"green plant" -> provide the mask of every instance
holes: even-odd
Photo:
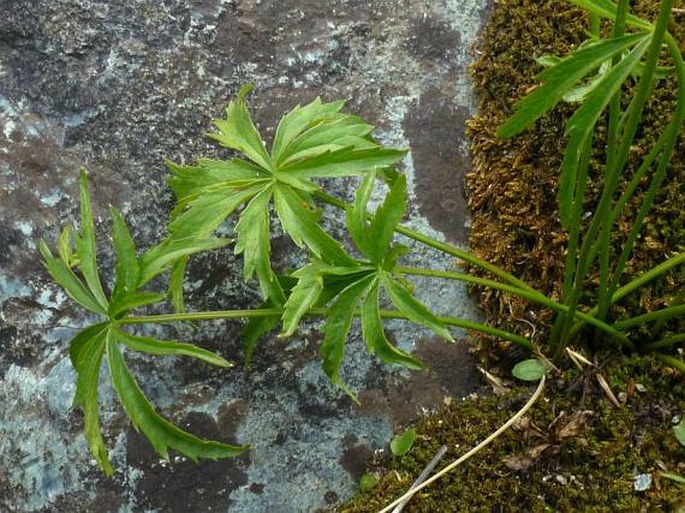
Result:
[[[540,74],[545,84],[522,101],[518,112],[502,129],[502,135],[512,135],[525,129],[597,68],[602,76],[584,91],[585,100],[569,123],[570,144],[562,171],[559,201],[562,219],[571,234],[564,303],[552,300],[510,274],[462,250],[401,226],[407,204],[406,179],[393,168],[407,152],[383,147],[370,138],[372,127],[358,117],[342,113],[343,102],[323,103],[319,99],[288,112],[279,123],[270,152],[249,117],[245,99],[252,87],[243,87],[210,137],[241,155],[227,160],[200,160],[194,167],[167,162],[177,203],[171,215],[168,237],[142,255],[136,255],[135,245],[121,215],[112,209],[113,242],[117,260],[113,290],[108,297],[99,277],[87,176],[82,170],[80,181],[81,211],[80,232],[66,227],[57,240],[57,257],[43,241],[40,247],[49,274],[75,301],[100,319],[79,332],[70,343],[70,357],[78,375],[75,403],[86,411],[85,435],[98,464],[108,475],[113,472],[99,426],[97,388],[101,361],[106,355],[113,385],[129,417],[164,457],[169,447],[193,458],[222,458],[237,455],[247,448],[202,440],[184,432],[160,417],[145,397],[124,362],[121,348],[157,355],[188,355],[216,365],[229,366],[223,358],[190,344],[158,340],[130,332],[139,324],[245,318],[245,360],[249,362],[260,337],[280,324],[282,336],[292,335],[306,316],[325,317],[323,342],[320,347],[324,370],[333,383],[355,399],[340,375],[347,339],[354,317],[360,318],[363,337],[369,351],[385,362],[420,370],[423,364],[390,343],[383,328],[383,319],[404,319],[422,326],[451,342],[450,326],[479,331],[517,344],[529,351],[536,349],[527,337],[464,319],[437,316],[413,297],[410,275],[466,282],[515,294],[554,310],[559,315],[551,347],[556,357],[583,325],[589,325],[620,346],[635,350],[640,344],[630,338],[629,327],[654,323],[664,328],[665,319],[685,312],[681,300],[665,309],[615,321],[603,310],[639,287],[685,262],[683,252],[619,288],[624,255],[614,266],[613,275],[603,270],[605,288],[595,308],[579,309],[584,277],[596,257],[603,263],[607,250],[606,235],[631,193],[630,189],[612,205],[616,176],[621,171],[646,96],[653,82],[662,39],[671,53],[679,85],[679,106],[670,124],[630,184],[633,191],[653,161],[659,160],[645,202],[648,208],[663,176],[685,112],[685,67],[665,28],[670,1],[665,1],[656,27],[628,16],[624,1],[618,11],[609,1],[577,1],[597,15],[618,20],[612,38],[585,46]],[[192,254],[224,247],[235,242],[234,252],[242,255],[244,279],[255,277],[265,304],[260,309],[199,312],[184,312],[183,285],[186,265]],[[579,222],[587,169],[587,158],[595,124],[608,104],[616,135],[610,146],[605,192],[579,248]],[[494,280],[461,273],[401,266],[399,262],[408,249],[394,240],[396,232],[488,271]],[[310,256],[307,264],[280,277],[272,268],[270,260],[270,231],[272,210],[287,235]],[[354,252],[347,249],[321,226],[321,203],[343,209]],[[356,175],[362,179],[352,205],[325,192],[315,179],[334,179]],[[641,76],[637,94],[624,114],[614,105],[621,84],[631,73]],[[236,241],[210,236],[226,219],[237,212]],[[659,350],[683,343],[684,334],[670,334],[639,348],[643,350]],[[170,299],[174,312],[160,315],[138,315],[135,309]],[[373,214],[367,208],[377,181],[384,181],[389,192]],[[168,293],[151,292],[147,286],[151,279],[168,272]],[[683,361],[665,354],[661,357],[669,364],[685,370]],[[623,35],[623,21],[637,28],[639,33]],[[394,307],[391,311],[380,307],[386,299]]]
[[[408,453],[411,449],[416,439],[416,431],[412,428],[408,428],[402,433],[395,436],[391,441],[390,446],[392,454],[396,456],[402,456]]]
[[[550,339],[552,355],[559,360],[565,348],[583,327],[584,321],[573,320],[582,298],[587,295],[587,276],[596,260],[599,268],[599,283],[595,291],[596,303],[588,308],[590,315],[603,321],[608,320],[610,306],[648,281],[685,261],[683,253],[676,254],[660,266],[622,287],[626,264],[664,177],[685,117],[685,69],[679,47],[667,30],[673,2],[668,0],[661,1],[659,17],[654,25],[629,14],[629,1],[622,0],[616,5],[609,0],[570,0],[591,13],[593,32],[589,40],[564,59],[548,58],[542,63],[550,66],[537,76],[543,84],[518,103],[517,111],[500,129],[501,137],[511,137],[523,131],[565,98],[582,102],[565,126],[568,139],[559,180],[558,199],[560,219],[569,236],[564,282],[563,302],[569,310],[558,315]],[[657,65],[665,47],[671,60],[678,84],[678,104],[670,121],[620,195],[618,186],[640,123],[643,108],[657,81],[664,78],[669,70]],[[598,124],[606,110],[607,137],[601,196],[585,232],[581,234],[590,155]],[[622,331],[632,326],[654,322],[653,340],[638,344],[634,341],[620,341],[627,348],[647,351],[674,346],[683,340],[682,333],[662,337],[667,320],[682,313],[682,298],[677,297],[671,306],[647,315],[614,323]],[[650,181],[619,257],[615,262],[610,262],[610,235],[628,203],[644,180]],[[625,83],[632,77],[638,77],[627,108],[621,109]],[[599,33],[599,18],[612,21],[612,29],[608,38],[602,39]],[[666,357],[670,363],[682,368],[682,364]],[[635,33],[625,33],[629,26]]]

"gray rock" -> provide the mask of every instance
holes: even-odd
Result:
[[[123,211],[142,250],[162,238],[173,198],[165,182],[164,158],[185,161],[226,154],[202,137],[243,83],[256,83],[250,106],[267,139],[284,111],[319,95],[328,100],[348,98],[347,110],[359,114],[377,127],[376,135],[383,143],[411,148],[403,167],[409,178],[412,203],[411,226],[463,245],[465,216],[461,182],[467,159],[463,120],[473,111],[466,69],[487,2],[483,0],[400,1],[224,0],[166,0],[162,2],[70,0],[4,0],[0,5],[0,361],[0,511],[309,511],[331,507],[353,494],[369,453],[387,445],[396,426],[439,404],[445,395],[463,396],[473,391],[479,382],[463,344],[449,345],[403,323],[390,324],[398,345],[415,351],[431,368],[421,375],[383,366],[367,355],[357,333],[349,342],[344,377],[361,395],[359,408],[326,381],[316,354],[321,337],[315,324],[288,340],[266,339],[259,345],[252,370],[243,368],[238,323],[205,323],[196,331],[182,325],[148,328],[164,336],[194,341],[238,363],[227,372],[176,358],[145,359],[128,354],[144,390],[163,414],[196,435],[253,445],[252,451],[237,460],[193,463],[177,456],[169,463],[159,460],[145,439],[134,431],[116,402],[103,371],[101,416],[117,474],[106,480],[94,465],[81,432],[82,413],[70,409],[76,378],[68,359],[68,343],[78,328],[92,321],[49,280],[35,251],[41,237],[53,242],[62,225],[76,220],[78,167],[89,168],[102,267],[110,270],[113,258],[106,236],[109,231],[108,203]],[[189,270],[189,305],[194,309],[244,308],[258,305],[254,284],[241,282],[239,261],[227,250],[195,259]],[[418,296],[439,313],[475,317],[474,308],[461,286],[416,280]],[[453,260],[417,245],[409,264],[450,268]],[[288,244],[277,239],[275,257],[291,264],[303,260]],[[354,182],[338,184],[338,193],[351,197]],[[329,226],[339,236],[341,226]]]

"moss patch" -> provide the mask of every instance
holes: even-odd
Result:
[[[673,420],[684,413],[675,406],[685,404],[685,385],[680,377],[663,373],[662,367],[647,358],[623,360],[604,369],[616,393],[626,402],[618,409],[600,392],[591,376],[570,371],[561,378],[551,381],[542,399],[529,412],[522,425],[505,433],[492,444],[437,482],[416,495],[405,508],[406,512],[480,511],[626,511],[678,511],[685,506],[685,487],[662,477],[662,471],[685,474],[685,449],[679,446],[672,432]],[[443,467],[481,441],[510,417],[527,401],[532,389],[517,388],[503,395],[452,402],[417,422],[417,442],[409,454],[400,458],[377,458],[368,469],[382,479],[375,489],[358,497],[339,511],[347,513],[376,512],[406,491],[443,443],[448,448]],[[543,444],[551,445],[526,469],[514,470],[517,461],[535,453]],[[646,492],[634,490],[638,474],[649,474],[653,484]],[[564,437],[563,432],[571,432],[572,436]]]

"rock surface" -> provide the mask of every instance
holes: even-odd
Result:
[[[316,354],[320,337],[315,325],[286,341],[271,339],[261,342],[249,373],[242,365],[238,323],[206,323],[196,330],[180,326],[155,327],[159,335],[195,341],[237,363],[228,372],[174,358],[143,359],[128,355],[149,398],[171,420],[199,436],[253,445],[252,451],[237,460],[195,463],[179,457],[161,462],[144,439],[133,430],[103,378],[101,414],[117,475],[106,480],[92,463],[82,433],[82,413],[70,409],[76,378],[66,353],[69,340],[89,319],[47,278],[36,252],[38,239],[54,240],[61,226],[77,218],[77,170],[82,166],[89,168],[102,266],[111,270],[112,258],[105,235],[110,230],[105,210],[110,203],[123,211],[141,249],[161,239],[172,202],[162,159],[185,161],[224,154],[201,136],[244,82],[256,83],[250,106],[267,138],[284,111],[320,95],[326,100],[348,98],[347,110],[359,114],[377,127],[376,137],[384,143],[412,149],[403,166],[411,186],[413,227],[464,244],[466,222],[461,182],[468,161],[463,122],[473,109],[466,68],[486,8],[487,0],[403,1],[222,0],[106,1],[82,0],[4,0],[0,6],[0,403],[0,511],[312,511],[329,508],[353,494],[369,453],[387,445],[396,427],[439,403],[445,395],[465,396],[479,385],[464,345],[447,345],[401,323],[391,324],[397,344],[416,353],[431,369],[418,375],[383,366],[367,355],[357,334],[349,342],[344,376],[360,394],[360,408],[327,383]],[[240,280],[240,262],[227,250],[195,259],[189,271],[189,304],[195,309],[244,308],[258,304],[253,284]],[[441,314],[477,316],[462,287],[417,281],[417,295]],[[409,263],[449,268],[452,260],[417,246]],[[294,262],[299,257],[284,243],[281,258]],[[338,193],[351,195],[353,183],[343,183]]]

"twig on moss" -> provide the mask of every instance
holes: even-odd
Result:
[[[432,459],[426,466],[419,476],[412,484],[410,488],[410,491],[414,489],[423,483],[447,452],[447,446],[443,445]],[[399,503],[395,508],[392,513],[401,513],[405,506],[409,501],[411,497],[408,497]]]
[[[525,405],[503,425],[479,444],[429,479],[423,483],[415,487],[410,488],[410,490],[380,511],[379,513],[387,513],[394,507],[403,502],[408,502],[415,493],[424,488],[455,468],[472,456],[488,445],[520,419],[533,405],[537,400],[543,391],[546,379],[543,375],[534,393]]]

